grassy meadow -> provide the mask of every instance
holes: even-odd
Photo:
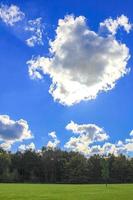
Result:
[[[107,186],[107,189],[105,185],[66,185],[46,184],[0,184],[0,200],[131,200],[133,197],[133,184],[112,184]]]

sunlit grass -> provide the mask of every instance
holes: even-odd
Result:
[[[0,200],[131,200],[133,197],[133,184],[112,184],[107,186],[107,189],[105,185],[71,185],[61,184],[59,185],[53,184],[5,184],[0,184]]]

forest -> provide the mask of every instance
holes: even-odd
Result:
[[[107,157],[98,155],[94,155],[88,158],[81,154],[76,152],[69,152],[58,149],[53,150],[43,147],[41,151],[38,152],[30,150],[27,150],[23,152],[7,152],[0,148],[0,182],[27,183],[102,183],[106,182],[109,183],[133,183],[133,158],[130,158],[123,155],[115,156],[111,154]]]

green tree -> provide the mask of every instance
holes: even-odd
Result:
[[[109,178],[109,165],[108,158],[103,158],[101,161],[102,171],[101,169],[101,174],[103,179],[106,184],[106,188],[107,186],[107,185]]]
[[[101,183],[102,179],[101,174],[101,157],[98,155],[93,155],[95,156],[91,156],[90,159],[89,157],[87,162],[88,168],[88,181],[91,183]]]

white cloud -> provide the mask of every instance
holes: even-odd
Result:
[[[84,134],[89,137],[91,142],[94,141],[102,141],[108,139],[108,136],[103,129],[104,128],[101,128],[94,124],[85,124],[79,125],[75,123],[72,120],[66,127],[66,129],[71,131],[76,134],[79,134],[83,136]]]
[[[56,133],[54,130],[52,133],[51,131],[48,135],[52,137],[53,139],[56,138],[57,138]]]
[[[28,24],[25,28],[25,30],[31,33],[32,35],[31,37],[26,40],[27,45],[31,47],[33,47],[37,44],[38,45],[43,45],[43,33],[44,25],[42,23],[42,18],[38,18],[34,20],[30,20],[29,19]]]
[[[25,19],[25,26],[23,23],[22,28],[22,30],[20,31],[26,32],[29,36],[28,40],[27,38],[26,40],[26,44],[31,47],[34,47],[36,45],[43,45],[43,36],[44,24],[42,23],[42,19],[41,17],[33,20],[29,20]],[[0,17],[5,24],[6,22],[6,25],[14,26],[17,22],[21,21],[25,18],[25,14],[20,10],[20,8],[15,5],[8,6],[8,5],[1,4],[0,9]],[[20,30],[20,27],[19,28]]]
[[[33,137],[28,125],[27,121],[26,121],[22,119],[21,119],[17,121],[12,120],[8,115],[0,115],[0,141],[2,142],[1,147],[6,147],[4,148],[9,149],[13,143],[20,141],[26,140],[27,139],[31,139]]]
[[[71,137],[69,141],[65,144],[65,149],[66,147],[69,151],[70,150],[82,153],[83,154],[88,157],[89,157],[95,154],[104,155],[113,154],[117,156],[117,155],[121,154],[125,154],[130,151],[131,151],[131,144],[126,144],[122,143],[121,145],[117,143],[115,144],[107,142],[106,142],[102,145],[94,145],[93,143],[91,144],[87,142],[87,138],[82,139],[82,137],[78,137],[78,138]],[[133,152],[133,149],[132,150]]]
[[[122,142],[120,144],[120,140],[118,143],[114,144],[107,142],[102,145],[104,146],[99,145],[95,145],[91,146],[88,156],[95,155],[93,154],[105,155],[107,156],[109,154],[114,154],[116,156],[120,155],[118,154],[123,154],[127,153],[127,150],[125,146]]]
[[[68,142],[64,145],[65,148],[72,151],[83,153],[84,155],[88,155],[90,151],[90,147],[89,146],[90,142],[90,138],[89,138],[85,135],[77,137],[71,137]]]
[[[23,18],[24,20],[25,15],[20,9],[20,8],[15,5],[8,6],[8,5],[1,4],[0,9],[0,17],[5,24],[6,22],[6,24],[11,26],[16,25],[14,24],[22,20]]]
[[[91,149],[90,145],[94,143],[94,142],[98,142],[103,141],[108,139],[108,136],[103,129],[94,124],[85,124],[79,125],[71,121],[66,127],[67,130],[71,130],[74,134],[77,134],[77,136],[73,137],[72,136],[66,144],[65,143],[65,148],[66,148],[73,151],[77,151],[86,155],[90,154]]]
[[[114,20],[111,18],[105,20],[105,21],[100,23],[100,29],[102,30],[106,30],[106,29],[113,35],[115,35],[117,32],[118,28],[123,27],[124,30],[128,33],[130,32],[132,28],[132,24],[129,23],[129,19],[124,15],[119,16],[121,17],[116,17],[118,18]]]
[[[52,137],[52,141],[50,140],[49,142],[48,140],[47,147],[53,149],[57,148],[60,142],[57,138],[56,133],[54,130],[52,133],[51,131],[48,135]]]
[[[31,143],[27,145],[23,144],[18,147],[19,151],[23,152],[27,150],[32,150],[33,152],[36,148],[34,143],[32,141]]]
[[[123,141],[119,141],[115,143],[106,142],[103,144],[102,145],[96,144],[95,143],[103,142],[103,141],[108,139],[109,137],[102,128],[98,127],[97,125],[91,124],[85,124],[79,125],[75,123],[73,121],[67,125],[66,128],[68,130],[72,131],[75,135],[74,137],[70,137],[69,141],[63,146],[66,148],[66,149],[81,153],[88,157],[93,155],[95,154],[104,155],[113,154],[117,156],[117,155],[122,154],[128,154],[129,152],[133,152],[133,144],[132,131],[130,134],[131,138],[126,139]]]
[[[133,130],[132,130],[129,135],[130,135],[130,138],[126,139],[125,142],[126,143],[125,146],[128,152],[133,152]]]
[[[130,136],[133,136],[133,129],[130,133]]]
[[[125,145],[127,151],[129,152],[133,152],[133,141],[130,142]]]
[[[54,41],[50,41],[50,48],[49,50],[51,54],[50,57],[41,57],[33,58],[26,63],[29,65],[29,74],[31,78],[35,78],[42,79],[45,74],[48,74],[52,80],[52,83],[49,90],[55,100],[59,101],[62,104],[70,106],[79,102],[82,100],[88,100],[95,99],[99,92],[106,91],[110,90],[115,87],[117,81],[122,77],[129,71],[127,67],[127,62],[130,57],[129,50],[125,44],[123,44],[116,40],[116,38],[110,35],[104,37],[90,30],[87,25],[85,17],[81,16],[77,17],[71,16],[67,16],[58,22],[58,26],[56,30],[56,36]]]
[[[5,142],[4,142],[0,144],[0,148],[4,149],[5,150],[10,150],[13,143],[12,141],[7,141]]]

